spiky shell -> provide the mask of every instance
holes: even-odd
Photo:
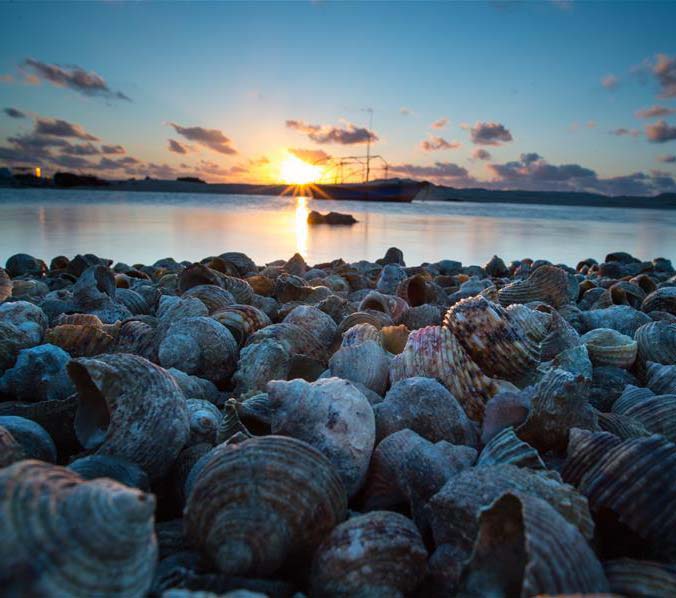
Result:
[[[507,492],[481,511],[478,535],[471,558],[463,574],[459,595],[519,595],[525,598],[537,595],[583,594],[607,591],[609,587],[601,564],[580,531],[544,500],[535,496]]]
[[[359,595],[408,595],[419,585],[425,575],[427,555],[420,533],[412,521],[400,514],[386,511],[376,511],[350,519],[337,526],[321,544],[314,556],[311,577],[312,595],[331,597],[343,597]]]
[[[570,301],[577,296],[571,292],[568,275],[565,271],[555,266],[543,265],[534,270],[526,280],[517,280],[502,288],[498,293],[500,303],[505,306],[515,303],[527,303],[533,301],[542,301],[556,308]]]
[[[115,337],[103,330],[102,327],[87,325],[64,324],[47,330],[45,337],[45,341],[62,348],[74,357],[86,357],[111,352],[116,341]]]
[[[641,311],[648,313],[655,311],[661,311],[676,315],[676,287],[664,287],[656,290],[649,294],[644,300],[641,306]]]
[[[341,348],[333,354],[329,361],[329,368],[332,375],[341,378],[362,384],[380,395],[384,394],[388,384],[390,360],[381,345],[373,340],[368,340],[362,343]]]
[[[211,284],[205,285],[198,285],[189,289],[183,293],[182,297],[193,297],[198,299],[204,303],[210,315],[211,314],[235,303],[233,295],[228,291],[217,285]]]
[[[212,314],[212,318],[228,328],[235,338],[240,346],[244,345],[250,335],[262,328],[271,325],[271,319],[261,310],[251,305],[235,304],[220,309]]]
[[[306,443],[296,439],[277,436],[267,436],[248,439],[240,444],[222,444],[212,451],[194,481],[184,513],[185,530],[188,538],[210,557],[220,571],[229,575],[268,575],[275,572],[289,556],[313,551],[330,531],[345,518],[347,506],[345,488],[326,457]]]
[[[68,365],[68,373],[75,384],[79,395],[79,405],[75,423],[76,433],[83,446],[88,449],[95,449],[96,453],[122,457],[141,466],[152,479],[159,477],[168,471],[189,437],[190,425],[184,396],[174,379],[167,371],[140,357],[128,354],[113,354],[89,358],[74,359]]]
[[[484,446],[479,455],[476,466],[487,466],[501,464],[509,464],[543,471],[546,467],[536,450],[516,436],[512,427],[508,427],[497,434]]]
[[[363,484],[375,442],[375,419],[373,410],[366,397],[349,382],[336,378],[327,378],[311,383],[298,379],[290,381],[271,381],[267,387],[271,418],[271,433],[295,437],[306,442],[325,455],[341,478],[349,496],[355,495]]]
[[[396,326],[385,326],[381,328],[382,340],[382,344],[385,350],[394,355],[400,354],[404,349],[410,333],[410,330],[404,325],[400,325]]]
[[[616,594],[624,596],[657,597],[666,597],[676,595],[676,565],[651,561],[623,558],[604,562],[604,570],[609,582],[611,591]]]
[[[672,365],[676,364],[676,324],[665,321],[659,321],[646,324],[637,329],[634,338],[638,346],[638,350],[637,359],[639,363],[644,364],[648,361],[665,365]]]
[[[646,386],[656,394],[676,394],[676,365],[663,365],[651,362],[647,362],[646,375]]]
[[[82,478],[86,480],[90,480],[102,478],[109,478],[114,480],[129,487],[136,488],[145,492],[150,491],[150,483],[147,474],[136,464],[121,458],[108,455],[90,455],[76,460],[68,464],[68,469],[76,473]]]
[[[7,273],[3,268],[0,268],[0,303],[4,302],[7,299],[12,296],[13,283],[11,279]]]
[[[638,343],[630,337],[608,328],[599,328],[589,331],[580,338],[581,343],[586,345],[593,365],[598,366],[611,366],[627,368],[631,367],[636,359]]]
[[[157,558],[157,547],[153,530],[154,497],[108,479],[85,481],[68,469],[31,460],[22,461],[0,471],[0,534],[3,539],[0,549],[0,576],[3,580],[3,591],[18,595],[119,595],[143,597],[150,587]]]
[[[311,334],[321,343],[326,347],[330,347],[337,335],[337,325],[330,316],[317,308],[312,306],[301,305],[294,308],[291,312],[287,314],[283,321],[285,323],[297,325],[304,329]]]
[[[486,377],[475,363],[470,358],[451,332],[445,327],[434,326],[420,329],[410,334],[403,352],[392,359],[390,370],[390,379],[393,384],[400,380],[416,376],[436,378],[450,390],[454,397],[458,400],[469,417],[478,421],[483,419],[485,401],[498,391],[494,381]]]
[[[472,359],[488,376],[508,380],[518,385],[532,377],[539,362],[539,346],[527,337],[511,320],[508,312],[502,306],[492,303],[481,296],[459,301],[449,309],[444,318],[444,326],[448,328],[462,345]]]

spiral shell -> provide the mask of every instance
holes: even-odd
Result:
[[[116,342],[115,337],[105,331],[102,327],[89,325],[63,324],[47,330],[45,337],[46,342],[60,347],[74,357],[86,357],[111,352]]]
[[[78,391],[79,405],[75,423],[76,435],[86,449],[96,449],[96,453],[121,457],[140,465],[152,479],[159,477],[168,471],[176,457],[188,439],[190,427],[184,396],[172,376],[165,370],[140,357],[128,354],[114,354],[88,358],[73,359],[68,365],[68,372]]]
[[[147,475],[139,466],[124,459],[108,455],[90,455],[71,462],[68,466],[69,470],[74,472],[82,478],[86,480],[90,480],[102,478],[110,478],[123,485],[141,490],[145,492],[150,490],[150,483]]]
[[[285,380],[291,368],[292,356],[283,344],[272,338],[268,338],[250,345],[245,346],[241,351],[237,369],[233,377],[235,384],[235,395],[247,395],[256,391],[264,391],[268,382],[272,380]]]
[[[604,328],[599,328],[586,333],[580,339],[581,343],[586,345],[593,365],[598,366],[611,366],[627,368],[631,367],[636,359],[638,344],[632,338],[622,334],[612,329]]]
[[[538,470],[544,470],[546,467],[536,450],[516,436],[512,427],[508,427],[497,434],[486,444],[479,455],[476,466],[488,466],[500,464],[511,464],[519,467],[523,467]]]
[[[423,328],[413,332],[409,335],[404,351],[392,360],[390,368],[390,379],[393,384],[402,379],[417,376],[436,378],[450,390],[454,397],[458,400],[469,417],[478,421],[483,419],[485,401],[498,390],[494,381],[486,377],[447,328],[435,326]]]
[[[648,313],[655,311],[661,311],[676,315],[676,287],[664,287],[656,290],[649,294],[644,300],[641,306],[641,311]]]
[[[206,307],[210,315],[211,314],[235,303],[235,299],[231,293],[219,286],[211,284],[199,285],[192,287],[183,293],[182,297],[192,297],[200,300]]]
[[[384,327],[393,325],[392,319],[383,312],[375,311],[369,310],[371,311],[360,311],[354,312],[346,316],[340,323],[338,327],[338,333],[342,335],[344,333],[355,325],[364,323],[369,324],[379,329]]]
[[[382,596],[400,596],[410,594],[420,583],[425,575],[427,555],[420,533],[411,520],[397,513],[385,511],[375,511],[351,519],[337,526],[320,545],[314,557],[311,576],[312,593],[317,596],[336,597],[363,595]]]
[[[328,348],[333,342],[337,333],[337,325],[330,316],[317,308],[312,306],[301,305],[294,308],[291,312],[287,314],[283,321],[284,323],[297,325],[304,329],[311,334],[322,344]]]
[[[676,565],[651,561],[623,558],[604,562],[604,570],[609,582],[611,591],[616,594],[624,596],[657,597],[668,597],[676,594]]]
[[[239,444],[223,444],[214,449],[194,480],[184,513],[186,536],[210,557],[220,571],[229,575],[268,575],[275,572],[289,555],[313,551],[329,531],[345,518],[347,505],[345,492],[340,479],[324,456],[304,442],[293,438],[269,436],[249,439]]]
[[[638,347],[637,359],[639,363],[644,364],[649,361],[665,365],[672,365],[676,364],[676,324],[665,321],[659,321],[646,324],[637,329],[634,338],[636,340]]]
[[[76,474],[64,468],[35,461],[22,461],[0,471],[0,534],[3,538],[0,563],[0,576],[3,580],[3,590],[12,595],[121,595],[142,597],[150,587],[157,558],[157,548],[153,531],[154,497],[107,479],[84,481]]]
[[[394,355],[399,355],[404,349],[411,331],[404,325],[399,325],[397,326],[385,326],[381,328],[382,340],[382,344],[385,350]]]
[[[271,320],[263,311],[251,305],[234,304],[222,308],[212,313],[212,318],[230,330],[230,331],[240,346],[244,345],[250,335],[262,328],[271,325]]]
[[[582,343],[579,333],[556,311],[552,311],[550,323],[546,337],[542,341],[540,347],[541,354],[540,356],[543,361],[552,359],[563,352],[578,346]]]
[[[549,265],[543,265],[534,270],[526,280],[517,280],[502,288],[498,293],[500,303],[505,306],[515,303],[527,303],[533,301],[542,301],[556,308],[570,301],[576,297],[577,291],[573,294],[570,289],[568,276],[565,271],[557,267]]]
[[[462,345],[474,362],[489,376],[508,380],[517,384],[521,384],[531,377],[539,361],[539,347],[524,334],[521,329],[513,324],[507,311],[499,305],[493,303],[482,297],[478,296],[473,298],[461,300],[449,309],[444,319],[444,326],[448,328]]]
[[[0,303],[4,302],[7,299],[12,296],[13,283],[11,279],[7,273],[3,268],[0,268]]]
[[[646,386],[656,394],[676,394],[676,365],[663,365],[651,362],[647,362],[646,373]]]
[[[341,378],[362,384],[380,395],[384,395],[388,382],[390,361],[381,345],[373,340],[368,340],[359,344],[342,347],[332,355],[329,361],[329,368],[332,375]]]
[[[541,343],[545,338],[549,331],[551,319],[550,313],[533,309],[525,305],[515,303],[505,307],[510,320],[515,326],[519,327],[526,337],[537,343]]]

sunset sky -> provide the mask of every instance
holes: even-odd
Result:
[[[676,189],[676,2],[561,2],[532,3],[346,3],[312,2],[280,3],[3,3],[0,22],[0,166],[41,166],[45,172],[73,170],[112,178],[198,176],[213,182],[279,182],[280,168],[292,153],[311,162],[323,153],[332,156],[363,154],[368,134],[374,139],[372,151],[387,158],[392,176],[426,179],[451,186],[592,191],[613,194],[653,194]],[[373,130],[369,134],[366,108],[373,108]]]

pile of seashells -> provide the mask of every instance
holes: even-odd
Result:
[[[384,597],[584,595],[676,596],[676,274],[667,258],[644,262],[622,252],[571,267],[526,259],[508,265],[495,256],[482,268],[448,260],[406,268],[401,251],[393,247],[377,263],[335,261],[309,267],[300,255],[260,267],[243,253],[229,252],[194,263],[163,259],[152,265],[114,263],[90,254],[55,258],[49,264],[26,254],[13,255],[0,270],[0,594],[12,596],[77,596]]]

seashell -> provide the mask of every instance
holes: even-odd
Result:
[[[103,329],[104,325],[96,315],[80,313],[74,314],[66,314],[64,313],[55,318],[52,322],[53,327],[64,325],[75,325],[90,326]]]
[[[676,565],[651,561],[623,558],[603,562],[604,570],[609,582],[611,591],[616,594],[626,596],[655,597],[668,597],[676,594]]]
[[[13,325],[22,335],[22,349],[41,344],[44,337],[44,333],[48,326],[48,319],[44,312],[38,307],[26,301],[15,301],[17,302],[4,303],[0,304],[0,321],[6,324]]]
[[[8,466],[18,461],[26,459],[26,453],[21,445],[6,428],[0,425],[0,469]]]
[[[549,360],[554,358],[562,352],[580,345],[581,341],[579,333],[556,311],[552,311],[551,316],[550,324],[547,335],[542,341],[540,347],[541,354],[540,356],[542,360]]]
[[[668,394],[646,398],[633,404],[628,404],[628,402],[623,402],[617,409],[613,407],[613,412],[617,414],[628,416],[640,423],[649,431],[656,434],[660,434],[672,442],[676,442],[676,394]]]
[[[676,504],[676,486],[673,482],[673,472],[676,465],[676,446],[659,435],[654,435],[647,438],[639,438],[623,441],[604,452],[582,477],[578,485],[579,491],[588,498],[590,508],[593,512],[612,511],[621,523],[628,527],[631,531],[651,544],[658,551],[673,555],[674,547],[673,523]]]
[[[590,358],[594,366],[611,366],[627,368],[631,367],[636,359],[638,344],[630,337],[622,334],[613,329],[605,328],[599,328],[588,332],[581,337],[580,341],[587,346]]]
[[[609,291],[601,287],[595,287],[585,291],[577,306],[582,310],[585,311],[593,309],[602,309],[613,305]]]
[[[354,382],[362,384],[380,395],[384,394],[388,384],[390,360],[380,344],[371,339],[356,345],[344,346],[334,353],[329,361],[329,368],[333,376]]]
[[[41,260],[27,254],[14,254],[7,259],[5,266],[7,273],[13,278],[25,275],[40,277],[44,275],[47,270],[46,264]]]
[[[481,511],[507,492],[515,493],[521,496],[532,496],[547,502],[569,523],[575,526],[587,540],[593,538],[594,524],[585,498],[576,491],[574,487],[560,482],[555,475],[505,464],[470,468],[451,477],[439,492],[431,498],[425,510],[426,515],[436,546],[451,545],[457,552],[459,560],[469,557],[478,534]]]
[[[489,276],[498,278],[503,277],[509,276],[509,271],[505,264],[503,260],[496,255],[495,255],[484,265],[484,269]]]
[[[13,283],[10,277],[4,269],[0,267],[0,303],[4,302],[7,299],[12,296]]]
[[[251,276],[248,276],[245,280],[248,282],[255,294],[266,296],[271,296],[273,293],[275,284],[274,280],[266,276],[258,275]]]
[[[231,398],[226,401],[224,408],[223,415],[218,423],[216,442],[220,444],[227,441],[235,435],[239,433],[243,434],[248,437],[252,436],[239,417],[237,400]],[[269,407],[269,402],[266,402],[266,407]]]
[[[146,301],[144,297],[132,289],[121,288],[116,290],[115,301],[125,306],[133,315],[150,314],[152,310],[151,306]]]
[[[281,323],[268,326],[257,331],[247,340],[246,346],[255,344],[268,339],[274,340],[280,343],[290,355],[300,354],[303,355],[308,355],[323,363],[327,363],[328,357],[326,347],[313,335],[303,328],[295,324],[287,323]]]
[[[371,324],[365,323],[357,324],[342,334],[342,338],[341,347],[349,347],[357,345],[367,341],[373,341],[382,346],[383,336],[381,331]]]
[[[397,326],[385,326],[381,328],[382,340],[382,344],[385,350],[394,355],[400,354],[404,349],[410,333],[410,329],[403,325]]]
[[[281,381],[271,381],[267,387],[271,418],[271,432],[303,440],[326,456],[341,479],[349,496],[354,496],[364,483],[375,440],[375,419],[373,410],[365,396],[347,381],[336,378],[325,378],[310,384],[303,380]]]
[[[177,287],[180,294],[182,294],[194,287],[204,285],[215,285],[223,288],[222,280],[223,275],[217,271],[210,268],[204,264],[194,263],[178,273]]]
[[[19,353],[25,342],[25,338],[22,332],[16,327],[10,324],[0,321],[0,373],[13,366]]]
[[[192,297],[198,299],[204,303],[210,315],[217,311],[235,303],[235,299],[231,293],[219,286],[212,284],[206,285],[199,285],[192,287],[183,294],[182,297]]]
[[[542,499],[526,494],[508,492],[481,510],[478,534],[472,556],[466,567],[461,580],[459,595],[519,595],[523,596],[601,593],[608,591],[609,586],[601,564],[578,529]],[[504,563],[496,572],[496,563]]]
[[[637,329],[634,338],[638,345],[637,361],[642,365],[649,361],[665,365],[676,365],[676,324],[666,321],[658,321],[646,324]]]
[[[426,327],[413,332],[409,336],[403,352],[393,358],[390,367],[390,378],[392,385],[402,379],[417,376],[436,378],[449,389],[471,419],[482,421],[485,401],[497,391],[496,383],[485,376],[479,368],[471,359],[450,331],[444,327]]]
[[[55,463],[57,460],[57,450],[54,441],[47,431],[39,424],[34,421],[23,417],[12,415],[2,415],[0,418],[0,426],[4,428],[21,446],[27,458],[32,459],[36,459],[47,462]]]
[[[395,294],[400,283],[408,277],[403,267],[397,264],[386,264],[381,271],[376,284],[376,290],[381,293],[390,295]]]
[[[5,371],[4,375],[0,379],[0,395],[11,400],[31,402],[47,400],[59,400],[64,399],[74,392],[74,388],[68,377],[65,369],[70,357],[65,351],[51,344],[47,344],[21,350],[13,367]]]
[[[100,264],[90,266],[81,273],[72,288],[73,296],[75,303],[84,310],[89,311],[105,308],[111,301],[115,299],[117,290],[114,275],[112,271],[104,265]]]
[[[413,330],[432,325],[440,325],[442,321],[443,313],[439,306],[428,304],[424,304],[409,309],[400,317],[400,322],[405,325],[408,329]]]
[[[307,272],[308,267],[303,257],[299,253],[295,253],[284,265],[284,270],[290,274],[298,276],[302,276]]]
[[[379,442],[388,436],[400,430],[407,428],[432,442],[443,440],[456,444],[477,445],[478,435],[473,423],[469,420],[461,406],[447,388],[432,378],[413,377],[398,381],[385,395],[385,400],[374,407],[376,426],[376,441]]]
[[[167,370],[172,376],[183,393],[186,399],[197,399],[207,401],[215,405],[220,405],[222,401],[221,393],[215,385],[208,380],[196,376],[192,376],[174,368],[171,368]]]
[[[274,573],[290,555],[311,553],[334,527],[346,517],[347,500],[342,482],[328,460],[317,450],[297,439],[277,436],[246,439],[240,444],[223,444],[215,448],[194,481],[184,513],[186,536],[207,555],[221,572],[230,575],[268,575]]]
[[[291,301],[303,301],[313,290],[304,279],[300,277],[292,275],[281,275],[275,280],[273,294],[279,302],[284,303]]]
[[[600,458],[613,448],[621,444],[621,439],[608,432],[592,432],[574,428],[570,432],[567,450],[567,458],[561,471],[562,478],[565,482],[577,486],[591,468],[595,467]]]
[[[151,325],[145,322],[137,320],[130,320],[123,323],[120,328],[116,345],[113,352],[135,354],[154,362],[158,361],[157,354],[157,350],[156,329]],[[92,351],[89,355],[94,355],[98,353]],[[98,351],[99,354],[107,351]]]
[[[116,339],[110,334],[103,329],[103,325],[99,326],[68,324],[63,324],[47,330],[45,337],[46,342],[61,348],[71,356],[76,357],[83,357],[112,352],[113,348],[116,343]]]
[[[3,539],[3,557],[0,563],[0,576],[3,580],[3,590],[11,595],[65,596],[70,595],[107,595],[144,596],[151,584],[157,559],[157,548],[153,531],[154,497],[107,479],[85,481],[69,469],[31,460],[22,461],[0,471],[0,534]],[[73,532],[86,529],[86,534]]]
[[[390,264],[397,264],[405,268],[405,264],[403,256],[403,252],[398,248],[394,247],[390,247],[386,252],[383,258],[376,260],[376,263],[383,265]]]
[[[512,323],[506,310],[482,297],[475,297],[462,300],[451,307],[445,315],[444,326],[449,329],[464,348],[473,361],[489,376],[508,380],[518,385],[528,380],[532,375],[539,361],[539,347],[524,334],[521,329]]]
[[[312,306],[302,305],[296,307],[284,318],[283,323],[294,324],[301,327],[311,334],[322,344],[326,347],[331,346],[337,334],[337,325],[330,316],[317,308]]]
[[[542,470],[547,469],[536,450],[529,445],[518,438],[514,432],[513,428],[509,427],[504,429],[493,437],[484,447],[479,455],[476,466],[489,466],[501,464],[510,464],[521,467],[537,470]]]
[[[676,315],[676,287],[662,287],[649,294],[644,300],[641,306],[641,311],[648,313],[654,311],[662,311]]]
[[[610,328],[615,330],[622,334],[633,337],[637,329],[641,326],[652,321],[649,316],[628,306],[614,306],[608,308],[581,312],[579,316],[582,327],[581,332],[587,331],[599,328]]]
[[[642,437],[650,435],[650,432],[637,420],[631,417],[625,415],[614,413],[597,413],[598,422],[601,430],[613,434],[623,440]]]
[[[516,432],[519,437],[542,453],[548,450],[564,451],[568,441],[568,433],[571,428],[594,430],[598,429],[595,411],[588,402],[589,384],[582,376],[576,376],[564,370],[553,368],[548,371],[534,388],[530,411],[525,422],[516,428]]]
[[[593,375],[589,398],[590,403],[596,408],[605,412],[610,411],[613,404],[620,397],[627,385],[631,385],[638,384],[637,379],[625,369],[611,366],[601,366],[593,368]]]
[[[136,464],[120,458],[109,455],[90,455],[71,462],[67,468],[75,473],[85,480],[91,480],[103,478],[109,478],[126,486],[146,492],[150,490],[150,483],[148,477],[144,471]]]
[[[216,384],[225,383],[235,370],[238,356],[238,348],[237,343],[227,328],[212,319],[205,317],[193,317],[181,319],[173,323],[160,343],[158,351],[159,363],[166,368],[174,367],[189,374],[198,375]]]
[[[577,298],[577,287],[572,291],[568,274],[563,270],[557,267],[549,265],[543,265],[534,270],[526,280],[517,280],[502,288],[498,294],[500,303],[505,306],[515,303],[527,303],[533,301],[542,301],[556,308]]]
[[[654,392],[648,388],[638,387],[639,386],[628,384],[624,389],[621,395],[613,404],[611,410],[616,413],[620,413],[625,411],[632,406],[637,404],[645,399],[655,396]]]
[[[427,553],[419,531],[412,521],[400,514],[386,511],[375,511],[352,518],[336,527],[319,546],[313,560],[311,576],[311,592],[315,596],[337,597],[363,595],[374,596],[402,596],[411,594],[422,581],[426,571]]]
[[[96,453],[124,458],[141,466],[152,479],[159,477],[168,471],[179,452],[188,440],[190,425],[184,397],[172,376],[165,370],[140,357],[128,354],[114,354],[88,358],[73,359],[68,365],[68,372],[78,391],[79,404],[75,422],[75,431],[84,448],[95,449]]]
[[[188,399],[186,403],[190,424],[190,435],[187,444],[188,446],[201,443],[216,444],[218,429],[223,416],[217,407],[208,401],[197,399]]]
[[[527,338],[537,343],[541,343],[545,338],[549,332],[551,319],[551,314],[546,312],[536,310],[530,308],[525,305],[516,303],[510,305],[506,308],[510,321],[516,326],[520,328]]]
[[[235,392],[238,396],[247,395],[255,391],[264,391],[269,380],[286,380],[291,367],[291,356],[285,346],[273,338],[268,338],[242,348],[236,372],[233,377],[235,384]]]
[[[390,317],[393,322],[397,322],[401,316],[405,313],[409,306],[403,298],[392,295],[384,295],[376,291],[370,291],[362,300],[359,305],[359,311],[380,311]]]
[[[240,346],[244,345],[251,334],[262,328],[271,325],[271,320],[263,311],[251,305],[234,304],[223,308],[212,313],[212,318],[230,330],[230,331]]]
[[[416,274],[401,281],[396,290],[396,294],[407,302],[409,306],[414,307],[423,305],[428,302],[427,281],[425,277],[419,274]]]
[[[338,333],[341,335],[354,326],[358,324],[366,323],[380,329],[386,326],[392,326],[393,324],[392,319],[383,312],[373,311],[357,311],[346,316],[340,323],[338,327]]]
[[[522,391],[500,390],[490,399],[486,405],[482,426],[481,441],[487,445],[495,436],[505,429],[516,428],[526,421],[530,410],[534,392],[531,386]]]
[[[222,260],[234,266],[238,270],[240,275],[244,276],[248,274],[257,272],[257,267],[254,261],[245,254],[240,252],[228,252],[218,255]]]
[[[676,365],[663,365],[651,362],[647,362],[646,373],[646,386],[653,392],[658,395],[665,394],[676,394]]]
[[[225,275],[222,279],[222,287],[234,297],[234,303],[241,304],[250,304],[254,296],[254,291],[247,281],[239,278]]]

